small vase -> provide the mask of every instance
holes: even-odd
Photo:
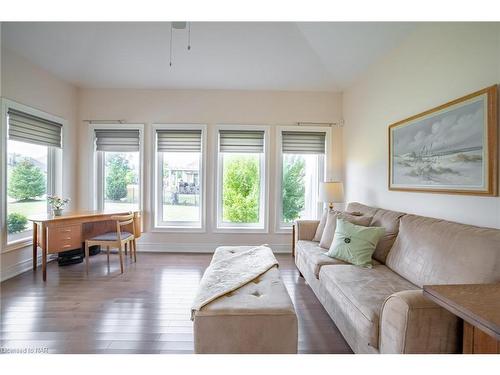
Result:
[[[62,216],[63,209],[53,209],[53,215],[56,216]]]

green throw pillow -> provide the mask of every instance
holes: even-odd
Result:
[[[372,268],[372,255],[379,240],[385,234],[385,228],[381,227],[368,227],[356,225],[338,217],[334,238],[329,250],[326,254],[330,257],[339,259],[352,264],[368,268]]]

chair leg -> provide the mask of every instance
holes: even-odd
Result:
[[[134,254],[134,262],[138,261],[137,260],[136,254],[137,250],[136,242],[135,237],[132,242],[133,242]]]
[[[108,246],[106,246],[107,254],[107,261],[109,267],[110,255],[110,247]]]
[[[119,245],[119,250],[118,248],[119,253],[120,265],[121,272],[123,275],[123,261],[122,246],[123,246],[121,242]]]
[[[133,253],[134,251],[132,239],[130,242],[129,240],[129,245],[130,257],[131,261],[133,258]]]
[[[86,268],[86,272],[88,276],[89,270],[89,246],[87,241],[85,241],[85,252]]]
[[[124,250],[126,256],[127,254],[127,241],[124,245]]]

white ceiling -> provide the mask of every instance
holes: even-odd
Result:
[[[416,26],[412,23],[353,23],[325,22],[309,23],[275,22],[268,23],[260,22],[196,22],[191,25],[191,50],[187,51],[187,30],[173,30],[173,66],[169,67],[170,22],[127,23],[123,22],[115,23],[53,23],[3,23],[2,29],[3,45],[61,78],[82,87],[105,88],[233,89],[274,90],[341,91],[350,85],[372,64],[399,44]]]

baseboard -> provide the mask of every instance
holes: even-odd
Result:
[[[5,271],[2,271],[0,277],[0,282],[2,282],[18,275],[25,272],[33,270],[33,263],[32,258],[29,258],[12,265],[6,267]],[[42,256],[39,254],[37,261],[37,267],[41,269],[42,260]],[[48,259],[49,262],[54,259]]]
[[[225,245],[234,245],[232,244],[200,243],[141,243],[137,242],[137,248],[138,252],[159,252],[172,253],[176,252],[189,253],[212,253],[217,247]],[[0,274],[0,282],[2,282],[32,269],[32,258],[29,258],[8,267]],[[283,253],[287,254],[291,253],[290,245],[282,244],[267,244],[276,254]],[[39,254],[37,262],[38,266],[41,268],[42,258]],[[52,259],[47,260],[51,261]]]
[[[137,250],[147,252],[172,252],[195,253],[212,253],[217,247],[227,245],[233,245],[235,244],[209,243],[151,243],[137,242]],[[275,253],[291,253],[291,249],[290,245],[282,244],[267,244]],[[242,243],[237,245],[243,245]]]

